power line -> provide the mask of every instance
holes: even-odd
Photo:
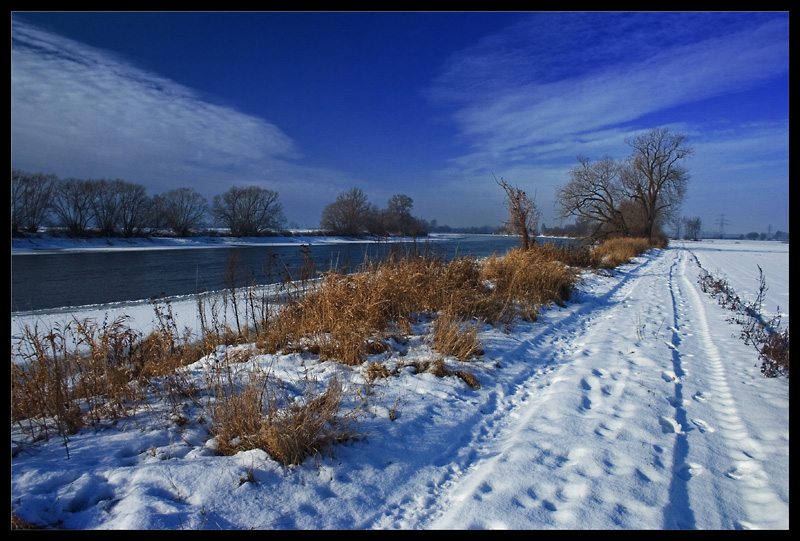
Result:
[[[725,215],[723,214],[722,213],[716,223],[719,225],[720,234],[720,238],[724,238],[724,226],[728,224],[729,222],[725,219]]]

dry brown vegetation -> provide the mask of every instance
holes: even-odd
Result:
[[[356,437],[351,425],[357,420],[358,410],[354,409],[343,414],[341,410],[344,399],[343,387],[335,377],[324,390],[318,390],[309,385],[304,396],[298,402],[280,391],[280,384],[271,384],[269,374],[254,374],[249,382],[240,390],[233,384],[220,386],[215,393],[216,398],[212,411],[212,433],[216,436],[217,450],[222,455],[232,455],[240,451],[258,448],[268,452],[273,459],[285,465],[299,464],[308,456],[324,453],[331,445]]]
[[[612,269],[622,264],[630,263],[631,259],[641,254],[652,247],[649,240],[645,238],[637,238],[621,237],[608,240],[599,245],[592,250],[593,267],[598,268]]]
[[[754,346],[762,363],[761,371],[766,377],[789,376],[789,328],[782,328],[780,314],[768,320],[762,313],[762,305],[767,288],[766,280],[759,265],[759,289],[755,300],[749,303],[742,300],[725,279],[703,272],[698,280],[701,289],[717,300],[719,304],[738,314],[729,321],[743,325],[740,336],[746,344]]]
[[[619,239],[591,249],[538,246],[482,260],[463,257],[447,262],[439,258],[413,255],[367,264],[356,274],[328,272],[319,281],[284,282],[271,298],[257,295],[254,288],[234,288],[234,276],[222,303],[233,303],[235,321],[227,322],[218,313],[223,306],[198,295],[198,312],[202,327],[199,341],[176,327],[169,303],[153,302],[158,328],[146,337],[130,327],[125,317],[100,323],[76,320],[48,329],[28,328],[12,350],[12,423],[35,440],[56,435],[68,442],[68,435],[86,426],[132,414],[153,396],[179,407],[181,401],[194,398],[200,393],[183,368],[213,352],[218,345],[251,344],[251,348],[227,349],[224,368],[262,353],[306,352],[363,372],[366,383],[393,376],[393,372],[369,356],[389,350],[391,340],[401,341],[423,317],[429,324],[427,341],[439,357],[415,367],[441,377],[456,376],[475,389],[481,386],[470,370],[448,368],[445,359],[464,365],[482,353],[479,337],[480,325],[511,324],[516,317],[535,321],[541,306],[568,301],[581,268],[611,267],[627,261],[650,247],[644,239]],[[335,379],[326,388],[309,384],[302,400],[289,399],[282,391],[282,383],[264,374],[254,374],[249,382],[237,382],[222,367],[206,392],[205,405],[219,452],[227,454],[258,446],[283,464],[295,464],[337,442],[357,436],[353,429],[359,406],[344,408],[346,389]]]

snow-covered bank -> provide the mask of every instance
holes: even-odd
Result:
[[[22,238],[12,238],[12,254],[27,254],[61,252],[131,250],[148,250],[190,248],[228,248],[244,246],[259,246],[312,245],[375,242],[387,242],[382,238],[371,239],[312,235],[305,235],[300,233],[295,235],[251,237],[204,236],[190,237],[78,238],[71,238],[45,235]],[[414,242],[413,238],[392,238],[391,242]],[[431,239],[440,238],[432,234]]]
[[[43,525],[90,529],[386,529],[549,528],[562,529],[789,528],[789,382],[761,377],[754,349],[742,343],[727,311],[698,289],[699,263],[710,272],[722,271],[742,297],[758,291],[758,264],[762,267],[775,302],[788,317],[788,245],[755,242],[726,244],[674,243],[669,250],[652,250],[611,275],[585,274],[572,303],[549,308],[536,323],[518,323],[508,330],[485,326],[480,334],[484,355],[468,364],[482,385],[476,391],[457,378],[403,370],[389,378],[376,380],[360,429],[366,436],[293,468],[283,468],[260,450],[228,457],[214,455],[200,406],[187,401],[180,412],[188,424],[164,424],[163,404],[154,404],[129,419],[70,437],[68,462],[62,442],[56,439],[24,447],[12,461],[12,511],[27,521]],[[240,366],[243,371],[263,367],[287,381],[339,377],[351,386],[364,386],[363,369],[318,362],[312,355],[258,355]],[[403,346],[371,358],[389,364],[432,358],[422,322]],[[207,365],[201,361],[191,367],[191,376],[202,383]],[[194,300],[187,300],[187,322],[193,317]],[[45,314],[37,314],[38,322],[55,321]],[[103,309],[77,316],[101,316]]]

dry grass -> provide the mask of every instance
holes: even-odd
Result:
[[[779,314],[770,319],[765,317],[762,311],[763,299],[768,288],[762,270],[759,265],[759,287],[756,299],[752,302],[744,302],[724,278],[718,277],[704,271],[699,275],[698,282],[702,290],[718,301],[720,305],[738,314],[729,320],[733,323],[739,323],[743,326],[739,336],[745,344],[753,345],[757,351],[761,362],[761,371],[766,377],[789,376],[789,329],[781,327]]]
[[[268,376],[255,377],[239,392],[232,386],[218,389],[212,415],[212,432],[215,436],[219,454],[232,455],[240,451],[257,448],[265,451],[274,459],[284,465],[301,464],[306,457],[324,453],[333,445],[358,436],[351,428],[357,419],[358,410],[354,409],[343,413],[344,391],[338,379],[333,378],[324,391],[310,391],[299,401],[279,392],[280,384],[271,385]]]
[[[25,521],[12,513],[11,516],[11,530],[30,530],[41,529],[35,525]]]
[[[483,264],[473,258],[457,258],[449,262],[429,257],[398,258],[379,264],[368,264],[361,273],[347,275],[336,273],[325,274],[319,288],[284,306],[270,322],[264,324],[257,342],[269,352],[306,350],[318,353],[322,359],[356,366],[376,352],[386,334],[398,329],[406,333],[421,314],[444,314],[433,327],[433,343],[446,354],[465,359],[479,351],[476,329],[470,330],[462,322],[472,319],[494,323],[502,321],[510,322],[516,315],[534,320],[540,305],[555,302],[561,304],[568,299],[577,276],[562,260],[569,255],[566,251],[537,248],[526,252],[514,251],[502,258],[496,257]]]
[[[385,364],[373,361],[367,367],[365,371],[365,378],[368,383],[372,383],[379,378],[383,379],[387,379],[391,374],[390,370],[385,366]]]
[[[130,415],[144,399],[151,378],[160,377],[166,378],[160,388],[149,388],[168,394],[167,398],[175,403],[195,392],[183,377],[180,368],[202,357],[203,345],[189,342],[188,335],[178,336],[169,308],[155,307],[161,324],[146,338],[130,327],[128,318],[124,316],[100,323],[87,319],[75,319],[63,325],[55,325],[46,329],[26,327],[17,343],[12,347],[11,394],[12,421],[35,439],[47,438],[54,433],[64,438],[85,426],[93,426],[105,419],[116,419]]]
[[[785,330],[768,333],[761,344],[761,348],[759,352],[759,356],[762,362],[761,370],[764,375],[768,377],[775,377],[782,374],[789,378],[789,329],[783,329]]]
[[[562,262],[557,251],[537,248],[525,251],[513,250],[503,257],[492,257],[487,260],[484,267],[484,277],[494,285],[493,293],[507,308],[497,315],[507,318],[507,314],[518,315],[526,319],[535,320],[541,306],[553,303],[561,305],[569,299],[577,278],[577,273]]]
[[[432,326],[431,340],[433,349],[446,356],[452,356],[461,361],[465,361],[474,356],[482,354],[482,349],[478,337],[479,328],[477,324],[470,324],[457,320],[450,310],[444,310],[434,322]]]
[[[457,258],[449,262],[433,257],[409,255],[380,263],[368,263],[357,274],[328,273],[312,287],[285,282],[272,299],[255,295],[255,286],[238,286],[238,276],[229,276],[231,291],[221,302],[234,304],[234,323],[224,320],[228,306],[215,306],[211,296],[197,296],[203,337],[193,341],[189,332],[178,329],[169,304],[154,304],[158,328],[146,337],[133,330],[125,317],[110,322],[78,321],[48,329],[26,329],[17,347],[12,349],[12,422],[37,439],[55,433],[65,438],[82,427],[135,412],[149,391],[177,406],[199,392],[182,368],[216,349],[217,345],[255,344],[256,348],[226,356],[226,364],[245,361],[255,352],[306,351],[345,365],[361,365],[369,356],[388,351],[388,338],[408,333],[423,315],[433,318],[428,339],[437,353],[464,361],[481,353],[478,332],[480,322],[510,322],[517,316],[534,319],[540,305],[567,301],[577,275],[570,266],[587,254],[539,246],[527,252],[517,251],[481,262],[473,258]],[[289,400],[263,379],[241,387],[217,382],[212,416],[221,452],[230,453],[243,448],[260,447],[285,464],[295,463],[335,442],[350,437],[351,412],[342,414],[343,390],[337,381],[321,392],[312,386],[302,401]],[[472,374],[463,370],[448,370],[441,358],[434,362],[420,363],[418,371],[431,371],[438,375],[457,375],[474,389],[480,385]],[[390,376],[387,367],[374,362],[364,369],[367,382]]]
[[[653,246],[647,238],[613,238],[605,241],[593,249],[591,253],[593,261],[594,268],[612,269],[622,264],[630,263],[631,259],[640,255],[649,249]]]
[[[360,273],[347,275],[332,272],[325,275],[318,289],[283,307],[271,321],[264,325],[258,341],[268,351],[304,349],[318,353],[322,359],[335,361],[350,365],[360,365],[368,356],[382,350],[382,336],[397,329],[407,333],[422,313],[434,313],[448,306],[456,313],[466,315],[477,312],[488,290],[481,282],[478,268],[475,260],[459,259],[446,263],[436,258],[412,257],[378,264],[370,264]]]
[[[470,387],[476,389],[481,387],[477,379],[472,372],[460,369],[453,370],[447,367],[443,358],[438,358],[426,368],[427,371],[439,377],[455,376],[459,378]]]

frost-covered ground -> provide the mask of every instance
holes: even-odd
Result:
[[[727,529],[789,528],[789,380],[762,377],[755,349],[743,343],[729,312],[700,290],[697,280],[701,268],[724,277],[745,301],[756,298],[760,266],[769,287],[764,312],[781,315],[788,326],[789,245],[771,242],[673,242],[668,250],[652,250],[609,275],[586,274],[572,302],[545,310],[538,321],[502,329],[485,326],[480,334],[484,355],[468,363],[482,387],[474,390],[457,377],[442,378],[405,368],[387,379],[375,380],[359,429],[365,436],[292,468],[283,467],[257,449],[231,456],[215,456],[200,406],[187,403],[181,407],[188,424],[167,423],[158,403],[140,411],[135,417],[69,437],[69,461],[60,439],[23,447],[11,462],[12,512],[33,524],[82,529]],[[260,355],[236,367],[244,371],[263,367],[289,382],[323,382],[337,375],[351,388],[364,385],[361,370],[320,362],[308,354]],[[388,365],[432,357],[421,322],[407,341],[369,360],[382,360]],[[75,313],[12,317],[12,335],[25,323],[47,324]],[[193,324],[192,299],[172,306],[187,326]],[[201,382],[212,361],[206,358],[189,368]],[[143,303],[138,321],[142,326],[152,319],[152,307]],[[108,306],[78,317],[105,317]],[[451,368],[459,367],[458,360],[446,359]],[[136,311],[133,304],[119,310]]]

